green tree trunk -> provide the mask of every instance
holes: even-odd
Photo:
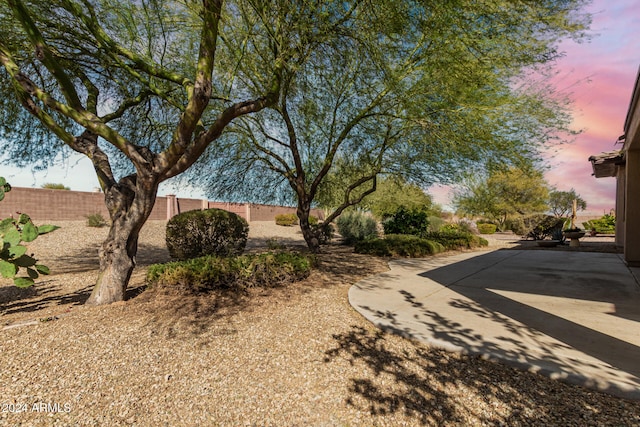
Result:
[[[151,181],[141,186],[139,178],[137,184],[129,186],[133,180],[124,179],[124,185],[118,185],[105,193],[105,201],[110,213],[112,224],[107,238],[99,249],[100,270],[96,284],[86,304],[91,305],[98,305],[107,304],[125,300],[127,286],[136,263],[135,258],[137,253],[139,233],[142,227],[150,215],[156,200],[157,186]]]

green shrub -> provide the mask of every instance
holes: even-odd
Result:
[[[582,223],[586,230],[595,230],[595,232],[602,234],[615,234],[615,227],[616,219],[614,215],[606,214],[604,216],[598,219],[595,219]]]
[[[311,227],[312,232],[318,237],[319,244],[323,245],[328,243],[329,241],[333,239],[335,231],[332,224],[321,225],[323,224],[312,224]]]
[[[543,214],[534,214],[519,218],[517,221],[512,221],[511,226],[514,233],[527,238],[531,238],[534,240],[541,240],[552,235],[555,229],[562,229],[565,219]]]
[[[453,230],[442,230],[438,232],[430,232],[423,235],[425,239],[441,244],[446,250],[470,249],[482,246],[487,246],[488,242],[487,240],[468,232]]]
[[[244,289],[255,287],[271,287],[283,285],[304,279],[310,274],[312,268],[315,264],[315,260],[312,256],[291,252],[267,252],[259,254],[250,254],[233,257],[225,257],[207,256],[181,261],[153,265],[148,268],[146,278],[148,285],[173,286],[181,287],[200,292],[221,288]]]
[[[286,226],[290,226],[297,225],[298,223],[298,218],[296,214],[294,213],[290,213],[292,214],[279,214],[275,216],[275,221],[277,225]]]
[[[313,215],[310,215],[308,219],[309,224],[312,225],[317,225],[319,221],[317,217]]]
[[[408,210],[401,206],[395,213],[383,221],[384,234],[404,234],[420,236],[429,229],[428,216],[427,212],[419,210]]]
[[[91,214],[86,216],[87,220],[87,226],[90,227],[95,227],[97,228],[105,226],[107,224],[105,218],[99,213],[94,213],[96,214]]]
[[[46,183],[42,185],[41,188],[45,189],[62,190],[70,190],[70,188],[60,183]]]
[[[428,224],[428,230],[431,231],[439,231],[446,223],[446,221],[442,218],[438,216],[430,216],[427,218]]]
[[[223,256],[241,254],[246,246],[249,224],[242,218],[234,213],[219,209],[208,209],[184,212],[175,216],[168,221],[166,229],[166,241],[169,252],[173,258],[181,260],[209,255],[218,255]]]
[[[505,220],[504,229],[507,230],[511,230],[515,234],[520,236],[524,236],[528,233],[525,226],[524,217],[520,216],[518,217],[512,218],[506,221]]]
[[[440,244],[414,235],[396,235],[390,234],[381,239],[375,239],[357,242],[354,248],[355,253],[367,254],[379,256],[421,257],[438,253],[444,251],[444,247]]]
[[[494,234],[496,231],[497,227],[495,224],[489,223],[478,223],[477,225],[478,231],[479,233],[484,234]]]
[[[342,214],[337,220],[338,231],[343,238],[345,243],[350,245],[360,241],[372,239],[378,237],[377,224],[373,218],[365,214],[358,212],[348,212]]]

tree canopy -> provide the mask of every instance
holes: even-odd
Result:
[[[455,196],[453,202],[459,212],[466,215],[479,216],[495,221],[502,226],[508,219],[518,216],[547,212],[548,207],[547,203],[549,191],[542,172],[531,167],[521,168],[512,167],[506,170],[498,171],[492,173],[484,179],[469,178],[464,186]]]
[[[389,176],[380,180],[378,184],[375,192],[365,197],[361,203],[362,209],[370,211],[377,219],[383,219],[390,216],[396,212],[402,207],[409,211],[421,211],[431,215],[438,215],[441,211],[440,205],[434,204],[430,195],[426,193],[418,186],[414,184],[410,184],[398,179],[394,179]]]
[[[579,196],[573,188],[568,191],[564,191],[554,190],[549,193],[549,200],[548,204],[550,209],[554,216],[559,217],[568,217],[571,212],[572,214],[573,206],[573,201],[576,200],[576,206],[578,210],[584,210],[588,207],[586,201]]]
[[[302,217],[322,194],[331,194],[332,199],[340,201],[324,222],[328,222],[375,190],[379,174],[390,174],[419,185],[458,180],[469,169],[489,170],[500,164],[518,164],[535,157],[541,145],[569,131],[570,118],[563,99],[523,76],[534,68],[541,72],[557,55],[557,42],[563,37],[580,36],[588,22],[579,12],[582,1],[546,2],[472,1],[462,0],[451,2],[389,1],[302,3],[291,9],[275,2],[274,21],[281,15],[288,21],[296,21],[301,13],[308,17],[295,37],[308,40],[304,54],[293,67],[284,68],[280,100],[258,115],[246,116],[233,123],[224,137],[215,142],[191,181],[208,189],[214,198],[268,201],[294,200]],[[239,66],[236,79],[251,82],[256,69]],[[246,54],[262,56],[266,46]]]

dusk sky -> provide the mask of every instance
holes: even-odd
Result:
[[[592,32],[594,36],[589,43],[578,44],[568,42],[561,45],[566,54],[558,63],[561,81],[557,88],[563,90],[563,85],[570,86],[575,82],[580,81],[571,90],[574,101],[574,128],[584,130],[573,143],[564,147],[551,159],[552,169],[546,174],[547,182],[561,190],[566,191],[573,187],[588,204],[588,212],[595,214],[607,212],[615,206],[615,178],[596,178],[592,176],[592,168],[588,158],[592,155],[621,148],[620,144],[615,145],[616,139],[624,133],[624,124],[640,62],[640,39],[636,33],[640,25],[640,0],[595,0],[588,9],[593,15]]]
[[[574,121],[573,128],[584,130],[572,143],[558,147],[558,151],[549,159],[550,169],[546,174],[547,182],[559,190],[567,191],[572,188],[589,204],[585,214],[600,215],[615,207],[615,178],[593,178],[591,164],[587,161],[590,155],[622,148],[614,143],[623,132],[623,127],[640,61],[640,37],[636,34],[640,25],[640,0],[594,0],[587,10],[593,14],[591,41],[578,44],[571,42],[562,43],[560,50],[565,52],[565,56],[557,62],[558,79],[557,84],[558,90],[570,93],[573,100]],[[62,183],[74,190],[92,191],[98,184],[89,160],[79,157],[67,160],[66,164],[34,175],[31,171],[1,166],[0,175],[5,176],[12,185],[19,187],[39,187],[45,183]],[[447,207],[450,201],[450,190],[433,188],[429,192],[434,195],[435,201]],[[184,197],[200,197],[199,192],[176,192]],[[177,191],[165,185],[160,190],[159,196]]]

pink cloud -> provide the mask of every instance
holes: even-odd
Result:
[[[624,123],[639,64],[637,54],[640,50],[640,43],[634,33],[640,24],[640,3],[635,0],[622,0],[615,2],[607,0],[596,0],[588,9],[593,15],[592,31],[597,34],[589,43],[564,42],[561,47],[567,54],[557,62],[558,77],[555,83],[560,91],[566,86],[573,100],[574,128],[584,130],[573,143],[558,147],[556,155],[549,158],[550,169],[545,175],[550,184],[561,190],[575,189],[588,203],[589,209],[597,214],[603,211],[607,211],[615,205],[615,178],[593,178],[588,156],[621,148],[615,141],[623,132]]]

